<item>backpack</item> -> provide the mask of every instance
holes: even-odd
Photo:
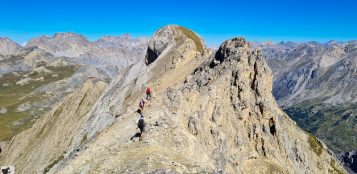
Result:
[[[140,105],[138,106],[143,108],[145,103],[142,99],[139,104]]]
[[[145,127],[144,119],[140,118],[138,122],[138,127],[141,128]]]
[[[149,88],[147,88],[146,91],[147,94],[150,94],[151,93],[151,89]]]

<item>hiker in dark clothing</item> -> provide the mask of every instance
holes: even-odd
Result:
[[[2,174],[10,174],[11,172],[10,168],[8,167],[6,168],[5,168],[1,170],[2,172]]]
[[[141,113],[140,119],[138,121],[138,127],[140,130],[140,135],[139,140],[141,141],[143,137],[143,134],[145,130],[145,124],[144,117]]]
[[[274,137],[276,134],[276,129],[275,122],[273,118],[270,118],[269,121],[270,132]]]
[[[149,100],[151,99],[151,91],[150,87],[147,87],[146,91],[147,97],[146,99]]]

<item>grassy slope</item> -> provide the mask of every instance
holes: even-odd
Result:
[[[16,76],[11,73],[4,75],[4,77],[0,78],[0,107],[4,107],[7,108],[7,113],[3,114],[0,114],[0,140],[9,140],[15,135],[21,131],[30,127],[33,123],[32,118],[28,116],[29,111],[25,112],[16,112],[16,108],[22,104],[29,102],[31,103],[45,99],[43,96],[35,95],[29,93],[33,92],[37,88],[55,81],[70,77],[74,73],[78,67],[76,66],[70,66],[61,68],[45,67],[53,72],[51,74],[45,75],[34,74],[29,77],[33,78],[33,79],[44,76],[44,81],[40,81],[32,82],[26,85],[21,86],[19,85],[15,85],[16,82],[20,80],[25,73],[19,73],[19,76]],[[12,84],[8,87],[4,87],[1,85],[6,83]],[[21,121],[21,123],[15,126],[14,123],[18,122]],[[52,74],[58,74],[58,77],[53,77]]]
[[[339,105],[323,104],[316,102],[307,101],[293,106],[285,110],[291,118],[295,120],[300,127],[313,134],[324,141],[332,150],[336,152],[345,151],[349,151],[357,148],[357,104],[349,104]]]
[[[204,51],[204,49],[200,38],[192,31],[186,28],[179,26],[178,25],[178,29],[182,31],[182,33],[186,35],[186,37],[187,37],[193,40],[195,44],[197,51],[200,51],[198,52],[203,53]]]

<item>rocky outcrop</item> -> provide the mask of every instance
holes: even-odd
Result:
[[[160,55],[166,51],[164,50],[170,50],[171,47],[179,46],[177,45],[185,44],[187,48],[193,48],[198,52],[202,54],[203,54],[206,48],[204,46],[202,39],[189,29],[179,26],[173,25],[169,25],[158,30],[149,43],[148,49],[147,50],[145,60],[146,58],[146,64],[148,65],[155,61],[159,56]]]

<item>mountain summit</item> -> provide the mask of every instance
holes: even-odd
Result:
[[[214,54],[206,47],[202,39],[192,31],[180,26],[171,25],[158,30],[150,41],[145,57],[116,77],[103,89],[105,85],[101,82],[92,80],[77,93],[70,96],[36,123],[31,129],[16,136],[4,151],[6,159],[1,159],[1,163],[14,164],[21,173],[43,172],[56,173],[207,173],[343,173],[344,171],[328,151],[322,142],[298,127],[278,106],[272,94],[272,74],[259,49],[252,49],[244,38],[235,38],[225,41]],[[153,90],[153,98],[147,102],[144,111],[145,120],[147,125],[143,141],[138,141],[136,126],[138,115],[134,113],[147,85]],[[72,119],[71,126],[63,125]]]

